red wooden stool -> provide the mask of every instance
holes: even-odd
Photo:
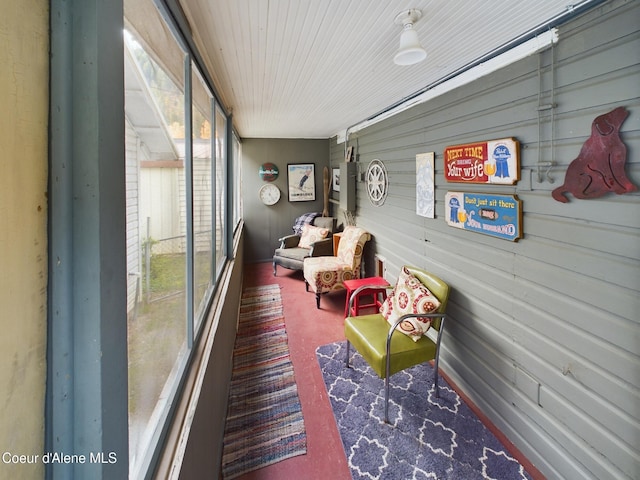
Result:
[[[349,301],[351,294],[361,286],[372,285],[372,288],[368,288],[361,290],[354,299],[351,316],[358,316],[360,309],[372,307],[380,308],[386,297],[386,287],[390,284],[382,277],[369,277],[366,278],[347,280],[343,282],[346,289],[345,319],[349,314]],[[360,297],[371,295],[373,299],[372,303],[368,303],[364,304],[360,303]]]

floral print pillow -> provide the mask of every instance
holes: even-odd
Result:
[[[311,248],[311,245],[317,241],[326,238],[329,232],[329,230],[325,228],[316,227],[311,225],[305,224],[302,228],[302,232],[301,237],[299,241],[298,246],[304,248]]]
[[[380,312],[385,318],[390,325],[394,325],[397,320],[403,315],[413,313],[434,313],[440,306],[440,302],[417,278],[410,273],[406,267],[403,267],[393,291],[387,298],[380,309]],[[427,332],[431,325],[431,318],[408,318],[399,324],[398,330],[411,338],[416,342]]]

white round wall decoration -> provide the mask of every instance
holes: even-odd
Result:
[[[281,194],[280,190],[276,185],[272,184],[265,184],[260,188],[259,193],[260,200],[266,205],[270,206],[273,205],[279,201]]]
[[[370,202],[375,206],[381,206],[385,201],[388,191],[388,177],[386,169],[383,163],[379,159],[375,159],[370,162],[366,172],[366,180],[367,192]]]

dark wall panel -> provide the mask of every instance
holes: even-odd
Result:
[[[279,245],[278,239],[285,235],[292,234],[292,228],[295,218],[307,212],[323,212],[323,168],[329,164],[329,141],[312,139],[244,139],[242,144],[243,174],[242,186],[243,202],[243,216],[246,227],[246,261],[250,263],[271,260],[274,251]],[[315,163],[316,201],[288,202],[287,177],[287,163]],[[260,166],[268,162],[275,164],[279,170],[279,176],[273,183],[277,185],[281,192],[281,200],[273,206],[264,206],[257,195],[260,187],[266,183],[258,175]]]

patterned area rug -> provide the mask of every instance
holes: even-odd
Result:
[[[285,329],[280,290],[278,284],[244,289],[240,310],[239,328],[234,349],[234,361],[223,447],[223,478],[229,479],[288,458],[306,453],[306,433],[292,365],[290,360],[287,335]]]
[[[390,386],[389,418],[391,425],[384,423],[384,383],[352,347],[351,369],[345,367],[346,341],[319,347],[316,352],[341,436],[353,479],[437,479],[466,480],[485,479],[508,480],[531,479],[522,466],[506,451],[504,447],[444,380],[440,379],[440,398],[434,398],[433,369],[430,364],[423,364],[392,376]]]

